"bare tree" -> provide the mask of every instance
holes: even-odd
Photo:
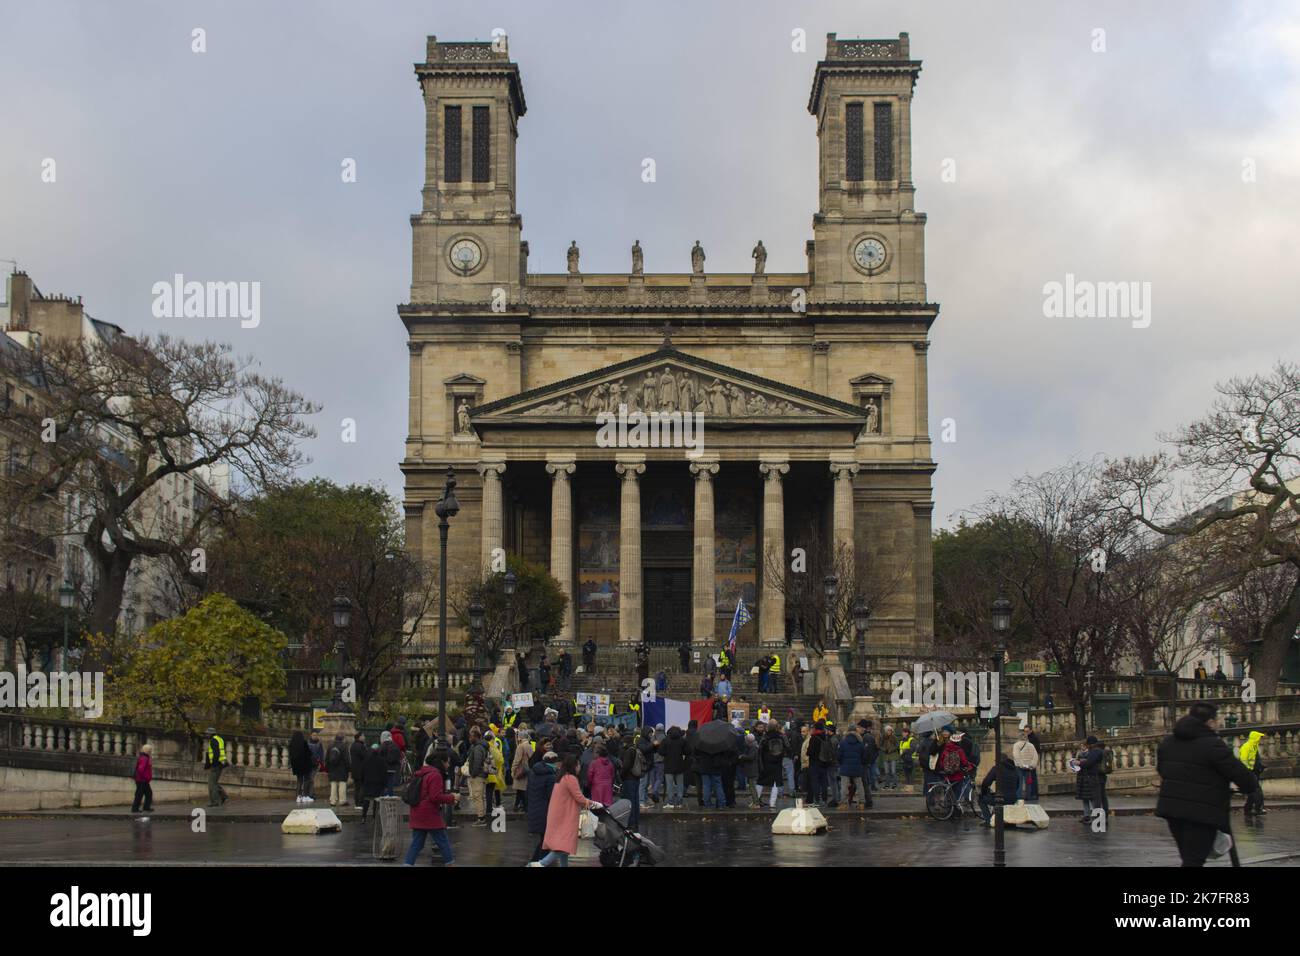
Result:
[[[854,630],[854,608],[860,601],[874,617],[912,582],[912,565],[910,557],[876,567],[856,555],[853,547],[845,543],[835,546],[823,542],[814,525],[805,536],[804,561],[795,567],[786,555],[768,550],[764,555],[764,572],[784,597],[785,612],[795,631],[811,647],[820,653],[837,649],[843,639],[851,646],[856,644]],[[828,596],[825,585],[827,576],[835,576],[836,582],[834,599]]]
[[[1097,496],[1098,466],[1092,462],[1073,462],[1053,471],[1018,479],[1007,494],[990,498],[978,511],[994,527],[1015,531],[1016,539],[994,552],[996,562],[988,571],[1014,605],[1014,614],[1031,632],[1031,640],[1055,663],[1073,704],[1079,727],[1084,727],[1095,675],[1112,673],[1125,645],[1125,631],[1118,619],[1132,595],[1132,584],[1113,571],[1132,550],[1133,521],[1106,510]]]
[[[152,520],[150,502],[161,494],[163,480],[175,475],[197,480],[211,466],[227,466],[235,480],[258,489],[287,480],[303,459],[297,442],[314,434],[303,418],[319,409],[278,381],[258,374],[251,359],[236,359],[228,345],[186,342],[164,336],[139,340],[120,335],[108,341],[61,341],[43,349],[6,353],[7,372],[21,376],[42,375],[48,387],[48,401],[39,407],[12,410],[19,445],[32,451],[30,467],[4,486],[4,506],[18,509],[45,496],[72,495],[82,509],[70,515],[60,533],[80,541],[98,572],[88,626],[93,631],[112,634],[130,569],[144,556],[171,560],[184,575],[191,575],[192,554],[213,514],[224,506],[218,497],[200,495],[190,524],[182,529]]]
[[[1201,538],[1208,557],[1221,571],[1221,592],[1231,591],[1259,570],[1287,566],[1300,572],[1300,482],[1300,365],[1280,361],[1269,374],[1232,379],[1215,387],[1219,395],[1207,415],[1161,438],[1174,449],[1147,457],[1128,457],[1108,463],[1104,492],[1113,506],[1158,533],[1179,538]],[[1293,575],[1290,593],[1277,605],[1263,629],[1251,671],[1261,696],[1275,693],[1288,647],[1300,624],[1300,575]]]

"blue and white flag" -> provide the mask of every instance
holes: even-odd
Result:
[[[654,701],[642,704],[643,721],[645,726],[652,727],[662,724],[666,729],[676,726],[683,730],[687,729],[691,718],[691,702],[659,697]]]
[[[737,634],[738,630],[752,619],[752,615],[743,602],[743,598],[738,598],[738,602],[731,627],[728,640],[728,649],[734,653],[736,648]]]

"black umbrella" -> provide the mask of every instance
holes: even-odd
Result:
[[[723,753],[736,750],[737,736],[729,723],[721,720],[713,720],[700,725],[696,733],[694,749],[699,752],[713,754]]]

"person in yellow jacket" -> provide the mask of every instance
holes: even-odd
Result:
[[[780,655],[774,652],[770,656],[772,662],[769,671],[769,691],[772,693],[779,693],[779,676],[781,672],[781,660]]]
[[[827,718],[829,714],[829,710],[823,698],[814,709],[812,719],[814,724]]]
[[[1260,752],[1260,743],[1264,735],[1262,731],[1251,731],[1247,741],[1241,746],[1239,755],[1242,763],[1259,779],[1262,775],[1264,768]],[[1247,795],[1244,813],[1245,817],[1258,816],[1266,813],[1263,804],[1262,781],[1259,786],[1251,793]]]
[[[489,730],[485,735],[485,740],[489,744],[487,754],[489,765],[487,769],[486,785],[493,789],[487,796],[485,801],[489,816],[494,806],[498,804],[505,789],[504,770],[504,758],[502,744],[495,732]]]

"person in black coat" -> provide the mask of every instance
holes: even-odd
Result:
[[[688,761],[688,747],[686,737],[678,726],[671,726],[659,747],[663,758],[663,770],[666,786],[665,809],[680,808],[684,798],[686,769]]]
[[[371,748],[363,764],[361,793],[362,821],[366,820],[372,801],[382,795],[387,784],[388,764],[380,750],[379,745],[375,744]]]
[[[682,673],[689,673],[692,654],[692,645],[688,642],[684,642],[678,648],[680,669]]]
[[[1212,704],[1196,703],[1175,725],[1173,732],[1160,743],[1157,753],[1157,771],[1162,780],[1155,815],[1165,818],[1175,841],[1184,867],[1202,867],[1212,848],[1217,833],[1230,831],[1231,784],[1236,784],[1241,793],[1250,794],[1259,786],[1256,778],[1235,756],[1217,732],[1217,710]]]
[[[527,796],[526,813],[528,833],[537,837],[537,843],[529,862],[540,860],[543,854],[542,845],[546,830],[549,805],[557,775],[556,768],[560,757],[553,751],[546,751],[541,760],[530,768],[527,785]]]
[[[1011,755],[1004,754],[985,775],[979,786],[978,803],[983,822],[993,826],[993,810],[995,803],[995,796],[992,789],[996,783],[997,792],[1002,795],[1004,805],[1014,802],[1019,785],[1020,776]]]
[[[308,791],[314,764],[309,745],[304,734],[301,730],[295,730],[291,738],[288,749],[289,762],[290,768],[296,779],[296,802],[301,803],[306,802],[310,797]]]
[[[784,760],[788,754],[786,738],[777,721],[770,721],[759,743],[759,767],[757,798],[760,803],[762,799],[762,787],[770,787],[770,807],[775,808],[779,796],[783,774]]]
[[[1079,769],[1076,775],[1076,799],[1083,802],[1083,814],[1080,822],[1091,823],[1094,807],[1101,807],[1102,779],[1100,775],[1102,761],[1104,757],[1104,748],[1096,736],[1088,736],[1085,742],[1085,748],[1076,757]]]
[[[351,774],[353,782],[354,805],[358,809],[362,808],[363,767],[369,752],[363,733],[359,732],[354,735],[349,753]]]

